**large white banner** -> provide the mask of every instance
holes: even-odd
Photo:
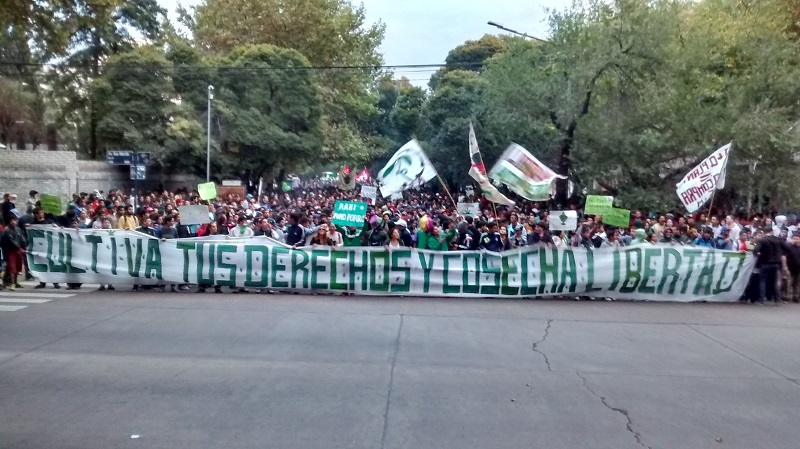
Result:
[[[702,207],[712,196],[715,189],[723,189],[725,185],[725,168],[727,164],[729,153],[732,147],[732,142],[718,149],[689,172],[682,179],[677,185],[677,194],[689,213],[693,213]]]
[[[302,291],[353,292],[366,295],[493,297],[586,296],[625,299],[681,301],[736,301],[744,290],[754,265],[754,257],[736,252],[673,246],[641,246],[619,249],[588,250],[539,246],[498,253],[481,251],[443,252],[409,249],[309,247],[294,249],[264,237],[244,238],[213,237],[162,241],[133,231],[81,230],[30,226],[28,260],[31,271],[43,282],[101,283],[118,285],[179,283],[264,288],[282,291]]]

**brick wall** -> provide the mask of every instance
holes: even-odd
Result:
[[[129,175],[129,166],[111,166],[101,161],[88,161],[78,160],[75,151],[32,151],[0,150],[0,193],[10,192],[17,193],[21,199],[26,198],[30,190],[67,197],[77,192],[91,192],[95,190],[107,191],[114,189],[132,189],[134,184]],[[170,191],[183,187],[193,188],[200,180],[192,175],[165,173],[156,167],[147,167],[147,180],[139,182],[140,189],[154,189],[161,185]]]

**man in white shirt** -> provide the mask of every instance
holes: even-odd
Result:
[[[733,216],[729,215],[726,218],[726,225],[730,231],[730,238],[732,242],[738,242],[741,232],[741,228],[738,223],[735,222]]]
[[[246,217],[242,215],[238,217],[237,226],[236,226],[230,230],[230,237],[254,237],[254,232],[247,224]]]

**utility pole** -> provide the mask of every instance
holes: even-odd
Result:
[[[211,84],[208,87],[208,97],[207,120],[207,165],[206,182],[210,182],[210,159],[211,137],[211,101],[213,98],[213,92],[214,88]]]

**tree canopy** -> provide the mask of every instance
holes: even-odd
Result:
[[[667,0],[584,0],[550,14],[546,41],[481,34],[452,49],[425,89],[386,70],[379,48],[384,36],[384,23],[367,24],[365,7],[345,0],[207,0],[181,14],[182,28],[169,23],[156,0],[7,1],[0,8],[0,142],[14,144],[58,142],[95,159],[106,150],[125,147],[153,151],[159,164],[204,176],[207,124],[210,117],[212,171],[220,177],[280,176],[282,172],[360,163],[377,167],[410,138],[418,138],[446,181],[458,187],[468,183],[468,127],[473,123],[486,165],[491,166],[510,142],[519,143],[572,182],[574,193],[612,193],[624,206],[667,209],[677,206],[674,185],[689,168],[722,144],[734,141],[728,188],[718,195],[720,201],[750,209],[791,205],[800,200],[796,193],[800,112],[799,27],[800,8],[790,0],[701,0],[690,2]],[[570,201],[566,182],[559,186],[558,203]],[[208,86],[215,86],[209,117]]]

